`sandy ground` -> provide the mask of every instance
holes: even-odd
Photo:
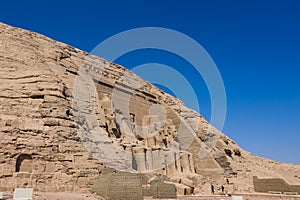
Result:
[[[242,196],[243,198],[243,200],[300,200],[300,196],[278,195],[260,194],[245,194],[241,195],[235,195],[238,196]],[[229,196],[219,195],[215,195],[213,196],[180,196],[176,199],[181,200],[230,200],[233,198]],[[150,198],[152,197],[147,197],[143,199],[146,200],[158,200],[160,199]],[[171,199],[163,199],[166,200],[173,200]]]
[[[91,194],[84,194],[62,193],[34,193],[33,200],[104,200],[104,199],[98,196]],[[243,196],[243,200],[300,200],[300,195],[295,196],[287,195],[281,195],[261,194],[241,194],[236,196]],[[212,196],[181,196],[177,197],[177,200],[230,200],[233,198],[232,197],[221,195],[216,195]],[[2,199],[8,200],[12,200],[12,194],[4,193],[4,198]],[[144,200],[160,200],[155,198],[149,197],[145,197]],[[175,200],[173,199],[163,199],[166,200]]]
[[[82,194],[64,193],[34,193],[33,198],[33,200],[102,200],[102,198],[98,196],[91,194]],[[4,193],[4,198],[2,199],[8,200],[12,200],[13,198],[13,194]]]

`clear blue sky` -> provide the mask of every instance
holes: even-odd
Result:
[[[228,112],[225,126],[223,131],[237,142],[245,149],[257,155],[285,162],[300,164],[300,68],[300,1],[295,0],[255,1],[222,0],[218,1],[164,1],[160,0],[142,1],[88,1],[69,1],[46,0],[42,1],[2,1],[0,7],[0,21],[15,26],[35,31],[89,52],[99,43],[109,37],[122,31],[133,28],[150,26],[170,28],[181,32],[193,38],[201,44],[212,57],[219,69],[226,87]],[[129,68],[151,61],[160,61],[175,67],[189,65],[173,55],[163,52],[149,50],[133,52],[119,59],[119,63]],[[203,81],[193,77],[192,71],[185,74],[191,82],[199,91],[200,111],[206,118],[210,119],[210,101],[208,92]],[[186,101],[187,105],[193,108],[195,103]]]

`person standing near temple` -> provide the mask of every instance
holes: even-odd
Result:
[[[224,193],[224,189],[225,189],[224,185],[221,186],[222,193]]]
[[[215,185],[211,184],[211,191],[213,195],[214,193],[214,186]]]

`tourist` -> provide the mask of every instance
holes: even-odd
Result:
[[[211,184],[211,191],[213,195],[214,193],[214,186],[215,185]]]

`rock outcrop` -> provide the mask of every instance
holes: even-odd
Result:
[[[210,183],[219,186],[225,184],[225,190],[229,192],[253,192],[252,176],[279,178],[283,178],[292,184],[299,184],[300,167],[296,165],[288,165],[257,157],[241,149],[236,143],[209,124],[201,115],[185,106],[182,102],[143,80],[125,68],[62,43],[58,42],[36,33],[0,24],[0,182],[0,191],[11,191],[16,187],[33,187],[36,191],[47,192],[89,192],[94,182],[100,174],[124,171],[143,174],[148,178],[161,177],[168,182],[173,182],[182,194],[195,193],[210,193]]]

